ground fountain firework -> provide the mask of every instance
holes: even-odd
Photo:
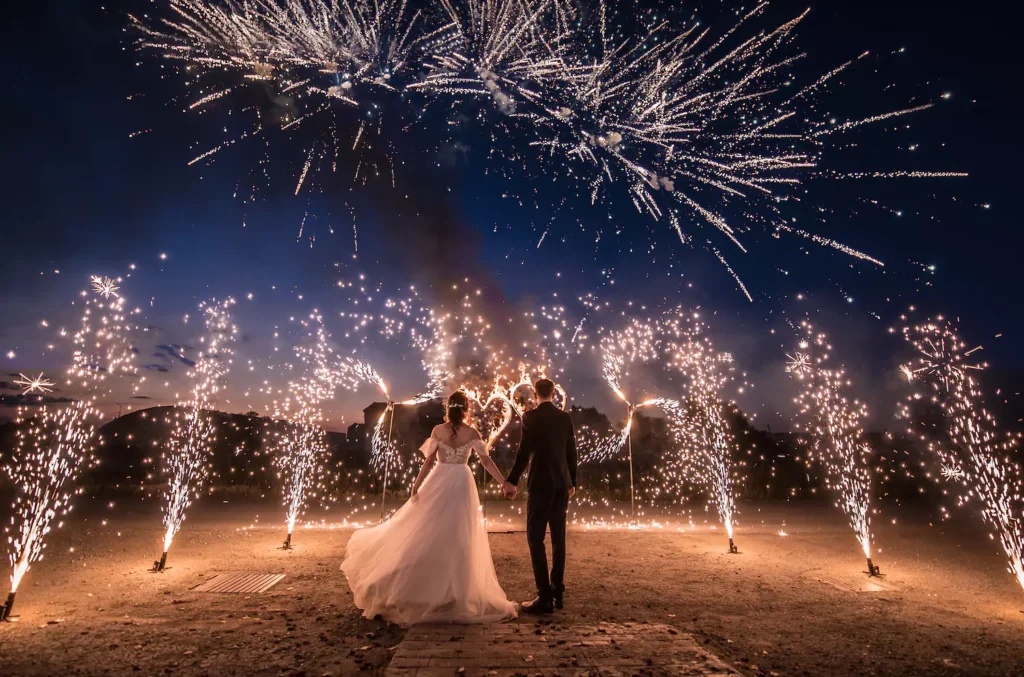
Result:
[[[627,406],[627,416],[622,432],[618,437],[612,436],[587,457],[594,455],[600,461],[602,455],[616,454],[623,441],[626,445],[628,453],[630,485],[631,525],[636,523],[635,489],[631,438],[630,433],[634,414],[638,408],[652,404],[654,400],[633,404],[622,390],[622,379],[629,374],[628,370],[631,365],[653,362],[659,358],[660,353],[657,335],[651,324],[632,319],[624,330],[607,333],[601,339],[602,373],[606,382],[616,395]],[[620,440],[620,445],[615,446],[616,439]]]
[[[162,557],[154,565],[154,571],[163,571],[166,566],[167,554],[174,538],[183,523],[187,509],[198,496],[209,471],[209,456],[215,433],[214,426],[207,412],[212,409],[232,363],[233,347],[239,330],[231,321],[231,309],[235,300],[229,299],[222,301],[212,300],[199,305],[205,320],[206,335],[201,338],[202,346],[190,374],[192,384],[189,398],[180,403],[181,410],[175,413],[176,420],[163,456],[163,470],[169,482],[164,494],[163,517],[164,536]]]
[[[288,384],[288,397],[282,402],[274,402],[274,418],[287,421],[284,430],[275,433],[269,444],[283,482],[283,495],[287,533],[283,548],[291,549],[293,532],[298,518],[303,514],[310,496],[324,489],[322,475],[328,450],[324,428],[324,416],[321,405],[332,396],[334,389],[329,363],[332,352],[328,343],[330,338],[323,326],[321,316],[315,312],[306,324],[315,328],[310,332],[311,346],[297,346],[296,350],[302,375]]]
[[[992,528],[1008,559],[1008,569],[1024,589],[1024,486],[1019,465],[1013,462],[1011,454],[1019,445],[1019,436],[1002,431],[994,417],[986,408],[981,387],[971,372],[982,371],[988,365],[974,361],[973,355],[980,347],[971,348],[961,339],[956,322],[942,317],[912,325],[904,315],[903,336],[918,354],[913,361],[901,367],[901,371],[918,390],[901,405],[902,416],[912,422],[926,420],[926,408],[937,408],[944,423],[944,433],[937,434],[928,426],[911,423],[908,432],[926,442],[928,450],[938,459],[943,468],[942,477],[958,489],[957,502],[961,507],[974,499],[980,501],[982,518]]]
[[[700,313],[680,311],[663,320],[662,325],[666,335],[665,350],[671,357],[671,365],[687,378],[685,395],[678,415],[669,418],[676,431],[679,452],[677,461],[686,469],[684,473],[702,481],[728,535],[730,553],[738,552],[734,542],[736,503],[733,482],[732,454],[736,444],[725,417],[733,405],[725,398],[724,389],[733,378],[733,361],[731,354],[715,351]]]
[[[788,357],[787,372],[800,383],[801,389],[796,401],[800,417],[808,422],[804,429],[814,438],[813,454],[807,459],[809,464],[818,459],[825,471],[826,486],[836,495],[836,503],[847,517],[867,560],[868,575],[879,576],[879,568],[872,563],[872,543],[869,512],[871,489],[871,476],[867,465],[870,449],[864,441],[862,423],[867,417],[867,405],[848,395],[850,382],[843,366],[833,367],[829,361],[832,347],[824,333],[816,331],[811,323],[805,320],[797,328],[800,338],[797,347]]]
[[[11,526],[6,528],[12,568],[9,594],[5,605],[0,608],[0,621],[10,617],[19,584],[33,563],[43,558],[47,537],[54,522],[69,512],[78,490],[75,484],[81,472],[95,461],[96,429],[102,417],[99,407],[108,398],[113,379],[136,373],[130,335],[135,329],[123,298],[114,280],[102,277],[93,277],[93,293],[82,291],[79,302],[83,308],[80,326],[71,337],[72,363],[66,372],[62,389],[75,397],[70,404],[44,404],[31,414],[24,408],[18,411],[18,430],[13,457],[5,470],[18,489],[12,508]],[[22,384],[26,393],[37,392],[40,397],[54,386],[40,376]]]

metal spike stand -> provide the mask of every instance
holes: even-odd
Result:
[[[873,564],[872,560],[869,556],[866,561],[867,561],[867,572],[870,577],[877,577],[881,576],[879,567]]]
[[[13,621],[15,617],[12,617],[11,612],[12,611],[16,593],[12,591],[8,595],[5,604],[0,607],[0,621]]]
[[[385,464],[379,523],[383,523],[385,515],[386,497],[391,450],[392,435],[395,410],[395,404],[390,402],[387,407],[390,411],[391,417],[389,423],[388,440],[385,455]]]

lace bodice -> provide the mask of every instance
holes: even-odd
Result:
[[[479,456],[484,457],[488,456],[486,448],[481,440],[473,440],[457,447],[452,446],[442,440],[432,437],[426,440],[420,449],[427,458],[436,453],[438,462],[446,464],[464,464],[468,462],[471,451],[475,451]]]

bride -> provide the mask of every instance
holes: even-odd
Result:
[[[448,398],[445,423],[435,427],[420,449],[426,457],[413,486],[411,499],[384,524],[353,532],[342,567],[353,593],[356,605],[368,619],[378,615],[400,625],[430,622],[486,623],[516,618],[517,606],[508,600],[497,579],[473,474],[467,464],[471,450],[476,452],[482,465],[500,484],[505,481],[476,430],[465,423],[469,402],[466,394],[457,391]]]

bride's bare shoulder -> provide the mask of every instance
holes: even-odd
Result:
[[[445,434],[448,429],[447,423],[444,423],[434,426],[431,433],[431,437],[442,439],[447,439]]]

